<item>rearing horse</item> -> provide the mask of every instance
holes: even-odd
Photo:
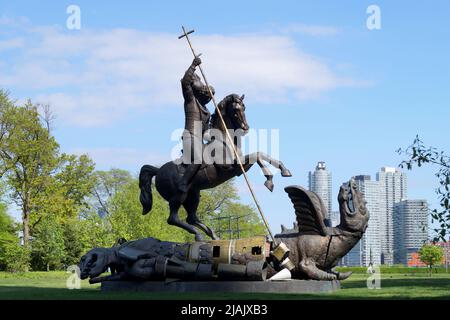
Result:
[[[213,239],[218,239],[213,230],[201,222],[197,215],[197,210],[200,199],[200,190],[212,188],[232,178],[243,174],[239,164],[235,158],[230,165],[217,163],[209,164],[203,164],[196,174],[188,184],[188,191],[184,193],[179,190],[180,173],[183,169],[183,164],[178,164],[173,161],[168,162],[159,168],[149,165],[144,165],[141,169],[139,177],[140,201],[143,207],[143,214],[150,212],[152,208],[152,179],[155,175],[155,182],[157,190],[165,200],[169,202],[170,214],[167,224],[178,226],[195,235],[196,242],[203,240],[203,236],[196,227],[203,231]],[[245,135],[249,128],[245,115],[244,95],[240,97],[234,93],[224,98],[217,106],[220,111],[228,130],[241,130]],[[240,156],[245,172],[250,169],[256,161],[266,178],[265,185],[269,190],[273,191],[272,172],[265,166],[264,161],[281,170],[281,176],[290,177],[292,173],[278,160],[274,159],[262,152],[256,152],[245,156]],[[211,118],[210,129],[216,129],[225,134],[224,130],[216,110]],[[179,220],[178,211],[182,204],[187,213],[186,222]],[[239,155],[241,155],[240,147],[240,135],[232,140]],[[222,146],[227,153],[226,138]],[[210,141],[206,146],[214,142]]]

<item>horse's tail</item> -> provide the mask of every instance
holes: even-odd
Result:
[[[144,215],[151,211],[152,207],[152,199],[153,201],[152,192],[152,179],[157,173],[159,169],[153,166],[149,165],[145,165],[140,169],[139,180],[139,187],[141,191],[140,194],[140,201],[142,205],[143,209],[143,213]]]

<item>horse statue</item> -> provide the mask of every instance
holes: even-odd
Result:
[[[242,170],[235,157],[231,163],[204,163],[190,181],[187,187],[187,192],[182,192],[179,187],[181,175],[184,169],[183,164],[176,161],[167,162],[159,168],[149,165],[144,165],[139,173],[140,201],[143,207],[143,214],[149,213],[152,208],[152,178],[155,177],[156,188],[163,198],[169,202],[170,213],[167,223],[184,229],[195,236],[196,242],[204,239],[198,228],[214,240],[218,238],[212,229],[204,224],[197,216],[197,210],[200,199],[200,191],[215,187],[234,177],[242,175]],[[240,147],[241,136],[246,134],[249,129],[246,119],[245,112],[244,95],[230,94],[221,101],[212,116],[209,125],[210,131],[215,130],[225,135],[225,130],[233,131],[239,131],[243,134],[234,137],[233,142],[246,173],[256,161],[266,178],[265,185],[271,192],[274,186],[272,181],[273,175],[263,162],[267,162],[280,170],[283,177],[290,177],[291,173],[282,162],[261,152],[257,152],[243,156]],[[185,208],[187,215],[186,223],[179,219],[178,212],[181,206]],[[224,151],[226,155],[228,150],[227,139],[220,144]],[[226,125],[225,129],[217,113],[218,108]],[[217,139],[212,139],[203,147],[207,148],[212,143],[218,143]]]

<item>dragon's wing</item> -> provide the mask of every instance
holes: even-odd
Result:
[[[302,234],[321,235],[323,236],[327,235],[327,230],[324,221],[326,210],[322,200],[318,195],[299,186],[292,185],[285,188],[285,190],[288,194],[294,206],[299,232]]]

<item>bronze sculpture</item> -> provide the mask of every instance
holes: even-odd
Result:
[[[179,38],[186,37],[195,58],[181,81],[184,99],[185,129],[183,136],[183,158],[168,162],[159,168],[145,164],[141,169],[139,177],[140,199],[144,215],[152,210],[152,179],[155,178],[156,189],[169,204],[170,213],[168,223],[182,228],[195,235],[195,243],[166,242],[151,238],[128,241],[121,239],[111,248],[94,248],[81,258],[80,265],[80,275],[82,279],[90,278],[91,283],[106,281],[125,280],[244,280],[263,281],[267,279],[279,279],[287,274],[295,279],[332,280],[346,279],[351,273],[341,274],[333,270],[339,261],[361,238],[367,227],[369,217],[364,201],[353,180],[341,187],[338,198],[341,218],[341,224],[334,228],[327,226],[325,219],[325,207],[319,196],[298,186],[290,186],[285,189],[294,205],[297,220],[292,231],[282,227],[282,233],[274,237],[250,186],[246,173],[256,161],[266,178],[265,185],[269,190],[273,190],[272,174],[263,162],[269,163],[280,170],[283,177],[290,177],[291,173],[282,162],[260,152],[243,156],[240,149],[241,139],[249,130],[245,114],[244,95],[230,94],[217,104],[214,95],[214,90],[208,83],[201,67],[201,60],[194,52],[188,36],[192,31],[186,32],[183,26],[184,35]],[[201,190],[212,188],[240,174],[244,176],[270,237],[260,236],[246,239],[218,240],[213,230],[201,222],[197,215]],[[178,211],[183,205],[187,213],[186,223],[179,220]],[[212,99],[216,110],[211,116],[205,105]],[[206,233],[212,240],[204,241],[203,236],[197,228]],[[109,268],[113,274],[105,277],[99,276]],[[197,66],[201,72],[204,82],[195,73]]]
[[[196,213],[200,198],[200,190],[212,188],[232,178],[242,174],[241,168],[235,158],[231,158],[232,162],[228,162],[221,156],[213,155],[214,163],[189,163],[194,156],[203,160],[203,135],[206,130],[206,124],[215,134],[206,146],[214,144],[213,152],[227,156],[229,149],[227,140],[223,139],[224,131],[228,130],[237,133],[233,139],[234,147],[239,151],[241,136],[246,134],[249,129],[245,114],[244,95],[231,94],[224,98],[218,105],[221,115],[225,122],[227,129],[223,128],[216,110],[210,118],[204,104],[208,102],[204,92],[205,87],[194,74],[195,66],[202,62],[196,57],[182,80],[183,92],[185,99],[186,127],[186,133],[183,137],[184,153],[188,150],[193,150],[190,157],[182,160],[189,164],[179,163],[182,161],[170,161],[159,168],[149,165],[145,165],[140,169],[139,184],[141,191],[140,201],[143,207],[143,214],[150,212],[152,207],[152,178],[155,177],[156,188],[163,198],[169,202],[170,213],[168,223],[182,228],[195,235],[197,241],[203,240],[203,236],[195,227],[200,229],[213,239],[218,239],[212,229],[201,222]],[[268,162],[273,166],[280,169],[282,177],[290,177],[291,173],[282,162],[261,152],[245,155],[241,160],[244,170],[248,171],[256,161],[266,178],[265,185],[269,190],[273,190],[272,174],[263,162]],[[178,218],[178,210],[183,205],[188,215],[185,223]],[[195,132],[195,120],[199,124],[200,132]]]
[[[238,245],[223,241],[200,241],[192,243],[183,243],[162,242],[153,238],[149,238],[126,242],[111,248],[97,248],[90,251],[80,261],[81,279],[89,278],[92,283],[105,281],[124,280],[165,280],[169,279],[190,280],[257,280],[262,281],[273,276],[283,269],[272,253],[273,244],[261,236],[242,240],[244,244]],[[341,222],[336,228],[326,227],[324,220],[325,207],[321,199],[314,193],[297,186],[290,186],[285,189],[294,205],[298,229],[275,235],[288,246],[290,259],[294,265],[291,273],[293,279],[334,280],[344,280],[352,273],[340,273],[333,270],[339,261],[361,238],[367,227],[369,216],[362,195],[357,189],[355,182],[352,180],[340,188],[338,197]],[[111,276],[98,277],[109,268],[116,270]],[[231,254],[225,254],[234,248]]]
[[[202,153],[203,135],[208,128],[210,117],[210,113],[205,105],[210,102],[211,98],[208,90],[199,77],[195,72],[196,67],[201,64],[200,58],[196,56],[181,81],[184,100],[185,124],[185,130],[186,134],[183,135],[183,162],[186,166],[179,183],[178,187],[181,192],[187,193],[188,189],[188,184],[192,178],[200,168],[201,163],[195,163],[196,158],[202,160]],[[195,130],[195,123],[201,123],[201,130]],[[213,95],[215,92],[214,88],[210,86],[210,89]],[[245,126],[244,122],[242,125]]]

